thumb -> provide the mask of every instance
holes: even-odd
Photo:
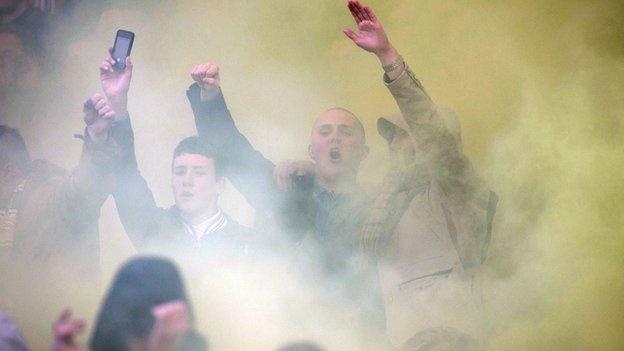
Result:
[[[348,28],[344,28],[343,31],[344,34],[353,41],[355,42],[357,35],[352,29]]]

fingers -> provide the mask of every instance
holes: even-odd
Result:
[[[364,9],[364,11],[367,17],[367,19],[373,22],[377,22],[377,19],[373,11],[369,6],[365,6]]]
[[[201,83],[204,78],[209,78],[214,79],[218,76],[219,70],[219,66],[209,63],[201,64],[194,67],[191,71],[191,76],[196,82]]]
[[[203,78],[201,81],[205,84],[209,85],[214,86],[218,85],[219,81],[217,79],[213,78]]]
[[[102,98],[98,99],[96,97],[96,100],[94,102],[94,108],[98,111],[100,111],[106,104],[107,106],[106,100]]]
[[[159,323],[166,333],[164,334],[174,334],[188,331],[190,328],[189,316],[188,309],[185,302],[181,301],[172,301],[154,307],[152,311],[157,323]]]
[[[83,112],[95,111],[95,105],[104,98],[101,95],[97,93],[93,95],[83,103]]]
[[[110,56],[106,57],[102,62],[100,65],[100,74],[113,72],[113,67],[115,63],[115,61],[112,57],[112,48],[110,48],[109,51]],[[126,67],[128,64],[128,58],[126,58]],[[132,64],[130,61],[130,66],[132,66]]]
[[[94,94],[93,96],[84,102],[83,107],[84,116],[84,120],[87,125],[93,125],[97,121],[101,119],[110,120],[105,123],[108,123],[115,118],[115,111],[111,107],[105,98],[98,94]]]
[[[347,5],[350,12],[356,24],[360,22],[360,18],[357,10],[356,9],[355,1],[351,0],[349,0]]]
[[[57,338],[69,338],[73,337],[77,333],[79,333],[83,331],[86,325],[85,320],[77,319],[72,319],[72,312],[70,308],[65,308],[62,312],[58,319],[54,322],[53,327],[54,336]]]
[[[353,1],[349,1],[348,6],[350,11],[356,22],[356,23],[360,23],[362,21],[367,19],[365,16],[363,6],[356,0]]]
[[[109,111],[102,115],[101,114],[102,118],[103,118],[107,120],[114,120],[116,114],[114,110],[110,109]]]
[[[362,17],[366,20],[367,20],[371,21],[372,19],[370,13],[371,12],[369,7],[367,6],[361,6],[359,10],[362,15]]]
[[[101,117],[105,117],[110,114],[111,110],[112,111],[111,107],[107,104],[103,104],[99,109],[98,107],[98,115]],[[113,114],[114,116],[114,113]]]
[[[112,66],[114,63],[114,61],[110,62],[109,60],[113,60],[108,58],[101,63],[99,67],[100,69],[100,74],[108,73],[113,72],[113,70]]]

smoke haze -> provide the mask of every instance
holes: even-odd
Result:
[[[462,125],[463,150],[500,198],[489,255],[483,270],[484,317],[492,350],[619,350],[624,348],[624,235],[624,142],[624,4],[618,1],[518,1],[498,2],[406,1],[370,1],[391,40],[437,103],[455,109]],[[78,4],[71,19],[54,34],[65,52],[50,50],[54,67],[41,76],[37,97],[15,97],[8,123],[21,129],[33,158],[45,158],[69,169],[77,164],[82,144],[71,135],[82,131],[81,102],[100,89],[98,68],[119,27],[136,33],[132,55],[134,70],[129,99],[139,166],[161,208],[173,204],[169,177],[172,151],[179,140],[196,132],[184,90],[191,84],[189,71],[196,64],[210,61],[220,66],[222,88],[237,125],[255,147],[271,160],[306,159],[310,126],[317,115],[331,106],[343,106],[358,115],[365,127],[371,152],[360,170],[359,182],[370,189],[379,183],[387,167],[387,147],[375,129],[376,119],[399,111],[382,82],[382,72],[374,56],[362,52],[341,33],[342,27],[355,27],[343,1],[143,1]],[[316,304],[307,286],[293,277],[274,278],[283,269],[278,261],[266,263],[241,282],[236,272],[220,271],[203,278],[187,276],[201,331],[209,338],[215,350],[269,350],[291,339],[309,338],[333,350],[361,350],[368,341],[357,341],[366,331],[354,331],[339,321],[339,310],[307,315],[305,310]],[[102,210],[100,222],[102,258],[107,283],[121,262],[134,253],[119,221],[111,198]],[[223,209],[243,224],[253,225],[253,210],[232,186],[221,199]],[[253,310],[252,316],[236,313]]]

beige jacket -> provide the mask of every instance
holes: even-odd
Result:
[[[484,261],[491,234],[491,225],[497,198],[476,175],[469,161],[462,152],[459,124],[454,114],[435,105],[408,66],[403,74],[391,82],[384,76],[386,85],[397,102],[402,116],[396,119],[380,118],[377,130],[390,142],[396,127],[407,131],[416,149],[415,162],[410,165],[397,165],[391,169],[382,188],[386,192],[379,195],[374,203],[371,218],[375,217],[374,206],[395,208],[394,213],[382,215],[377,220],[388,232],[385,246],[377,251],[380,279],[384,295],[388,333],[395,346],[399,346],[416,333],[425,329],[440,327],[451,327],[480,339],[481,334],[478,321],[478,291],[475,280],[475,269]],[[395,202],[395,207],[385,205]]]

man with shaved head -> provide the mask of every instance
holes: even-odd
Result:
[[[393,343],[402,350],[478,350],[483,346],[484,337],[478,309],[479,293],[478,269],[486,257],[497,201],[497,197],[477,175],[462,148],[460,125],[454,113],[435,104],[420,82],[389,41],[379,21],[371,9],[355,0],[350,0],[348,5],[359,29],[358,35],[348,28],[343,31],[360,49],[377,54],[384,68],[384,82],[400,109],[400,114],[378,119],[377,124],[378,133],[388,142],[390,166],[378,193],[372,202],[361,233],[362,247],[376,260],[384,298],[388,335]]]
[[[338,304],[345,306],[352,305],[355,318],[364,319],[381,327],[384,321],[381,297],[375,270],[361,255],[359,235],[370,199],[356,181],[361,161],[368,155],[363,125],[354,114],[343,108],[331,108],[321,113],[313,124],[308,147],[308,153],[313,162],[313,177],[296,177],[292,184],[293,191],[283,192],[274,177],[276,166],[252,147],[248,140],[238,131],[230,114],[219,86],[219,70],[215,64],[203,64],[195,67],[190,74],[195,81],[187,92],[194,114],[199,136],[217,150],[225,175],[256,210],[256,219],[264,236],[263,240],[272,250],[292,256],[313,286],[330,287],[332,299],[340,295]]]
[[[313,125],[309,148],[312,165],[303,162],[276,173],[306,173],[306,167],[313,168],[314,180],[308,183],[294,177],[291,191],[280,197],[275,189],[283,180],[283,175],[277,174],[275,181],[269,178],[275,166],[261,156],[235,128],[218,87],[218,67],[211,65],[198,66],[192,74],[198,85],[188,90],[200,135],[224,148],[223,156],[230,164],[230,171],[238,175],[238,187],[257,210],[276,213],[291,234],[307,224],[310,230],[306,236],[322,253],[314,264],[325,268],[324,272],[348,271],[340,276],[349,287],[348,292],[358,303],[373,302],[379,291],[371,287],[379,282],[370,277],[381,275],[388,323],[396,346],[402,345],[408,337],[414,336],[410,345],[425,345],[424,341],[431,336],[440,341],[449,340],[456,334],[472,343],[479,326],[474,319],[471,295],[474,284],[474,269],[483,262],[487,248],[497,196],[487,189],[476,175],[462,150],[458,123],[453,114],[435,105],[391,43],[372,10],[354,0],[349,0],[348,6],[359,30],[343,29],[344,34],[360,48],[376,55],[383,67],[385,84],[400,108],[402,115],[378,120],[378,131],[387,140],[390,151],[391,168],[382,185],[380,193],[369,203],[355,182],[359,164],[368,152],[363,128],[356,116],[341,108],[332,108],[321,114]],[[358,271],[361,257],[372,264]],[[456,315],[462,316],[460,324],[452,319]],[[358,285],[353,282],[364,277]]]

